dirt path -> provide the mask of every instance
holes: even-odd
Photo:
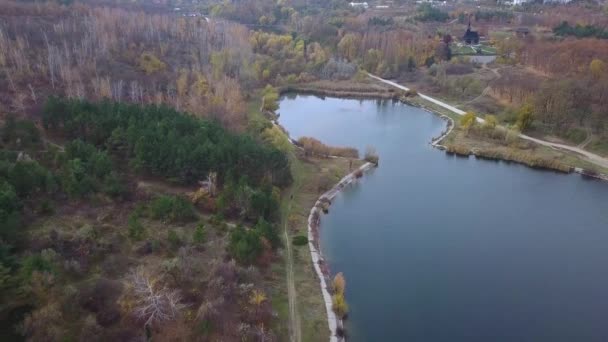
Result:
[[[488,83],[489,84],[485,87],[480,95],[471,100],[466,102],[465,104],[469,104],[476,101],[481,98],[487,95],[487,94],[491,89],[491,83],[495,81],[501,77],[500,72],[499,74],[498,68],[489,68],[485,62],[482,67],[484,69],[491,71],[496,77]]]
[[[584,141],[580,143],[577,147],[583,149],[593,140],[593,135],[589,129],[587,129],[587,135]]]
[[[294,277],[293,262],[293,246],[292,246],[288,230],[288,218],[291,210],[293,199],[293,189],[297,187],[296,184],[292,189],[289,195],[289,201],[283,216],[283,226],[285,242],[286,262],[286,276],[288,295],[289,319],[289,327],[290,341],[295,342],[301,342],[301,320],[297,306],[297,296]]]
[[[574,146],[550,142],[532,137],[524,134],[519,134],[520,138],[537,143],[538,144],[556,149],[570,151],[579,154],[587,161],[604,168],[608,168],[608,159]],[[452,112],[459,115],[464,115],[465,111],[462,110],[436,99],[426,95],[418,93],[420,97]],[[392,81],[383,79],[379,77],[368,73],[369,77],[403,90],[408,91],[408,88]],[[486,120],[478,117],[476,121],[482,123]]]

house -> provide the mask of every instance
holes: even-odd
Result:
[[[530,32],[530,30],[528,28],[524,27],[519,27],[514,30],[515,33],[518,38],[525,38]]]
[[[479,44],[479,35],[477,31],[472,31],[470,21],[469,22],[468,27],[463,37],[463,42],[464,40],[465,44],[474,45]]]
[[[361,3],[350,2],[349,5],[354,8],[363,8],[367,9],[369,6],[367,2],[359,2]]]

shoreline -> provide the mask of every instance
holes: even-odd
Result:
[[[332,296],[328,289],[328,285],[331,281],[328,265],[321,251],[319,234],[320,224],[320,219],[324,209],[324,203],[331,205],[331,200],[342,191],[346,187],[352,184],[358,179],[356,175],[359,173],[365,173],[374,168],[374,164],[367,162],[344,177],[335,185],[329,190],[322,194],[311,209],[308,219],[308,232],[309,248],[315,271],[319,279],[320,285],[327,314],[327,319],[330,332],[330,342],[346,341],[344,336],[338,336],[338,329],[343,328],[343,321],[336,316],[333,310]]]
[[[432,137],[430,143],[432,146],[449,154],[455,154],[465,156],[473,155],[478,159],[501,161],[511,163],[517,163],[535,169],[559,172],[569,174],[576,173],[582,176],[602,181],[608,181],[608,174],[594,171],[566,164],[561,165],[564,167],[551,167],[543,163],[535,164],[531,164],[518,158],[509,158],[499,153],[491,153],[482,149],[470,148],[466,151],[459,152],[449,146],[441,144],[453,131],[455,124],[454,119],[447,115],[439,112],[422,104],[412,102],[405,98],[399,97],[398,92],[390,92],[388,89],[386,93],[377,92],[337,91],[329,89],[316,88],[312,89],[305,87],[289,86],[284,88],[280,89],[280,94],[295,93],[314,95],[322,97],[326,96],[331,97],[357,99],[377,99],[398,101],[404,104],[422,109],[445,120],[447,124],[446,129],[437,137]],[[423,100],[427,99],[418,95]],[[570,152],[561,151],[565,154]]]
[[[365,173],[374,168],[374,164],[367,162],[362,166],[343,177],[338,183],[319,197],[310,211],[307,228],[310,252],[315,271],[319,280],[327,315],[327,321],[330,331],[330,342],[344,342],[346,338],[337,335],[338,329],[343,327],[343,321],[337,318],[333,310],[332,298],[327,285],[331,283],[328,264],[322,254],[320,247],[321,242],[319,235],[321,215],[325,204],[331,205],[331,200],[346,187],[357,180],[356,173]],[[413,103],[403,98],[399,98],[396,93],[389,96],[381,96],[372,93],[352,92],[345,91],[336,92],[329,90],[316,89],[308,91],[299,89],[295,87],[280,88],[280,95],[282,96],[288,93],[306,94],[320,96],[325,96],[342,98],[395,100],[403,104],[422,109],[433,115],[437,116],[446,122],[446,127],[439,136],[431,138],[430,145],[449,154],[449,147],[441,144],[454,130],[455,122],[453,118],[420,104]],[[534,167],[521,161],[502,158],[490,158],[473,151],[468,151],[467,157],[472,154],[478,159],[489,159],[499,161],[519,163],[531,168],[554,171],[558,170],[543,166]],[[600,173],[593,173],[582,168],[570,167],[570,171],[565,173],[579,173],[584,177],[588,177],[602,181],[608,181],[608,175]],[[295,147],[299,148],[290,136],[286,134],[288,139]],[[272,119],[272,123],[282,128],[278,122]]]

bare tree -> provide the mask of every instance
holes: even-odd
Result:
[[[135,296],[135,305],[132,313],[138,318],[145,321],[145,326],[149,326],[167,321],[173,320],[177,318],[186,305],[181,302],[181,296],[178,290],[171,290],[164,286],[160,286],[159,282],[151,278],[141,266],[131,273],[128,279],[131,287]]]

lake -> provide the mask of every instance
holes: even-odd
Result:
[[[350,306],[348,322],[349,341],[608,341],[608,184],[575,176],[531,169],[517,164],[450,156],[430,146],[428,142],[445,128],[445,122],[424,110],[389,101],[343,99],[288,95],[280,101],[280,122],[294,138],[313,136],[330,145],[354,146],[363,152],[367,145],[374,146],[380,155],[380,167],[335,198],[328,215],[323,216],[321,226],[321,246],[333,272],[343,272],[347,283],[346,298]]]

